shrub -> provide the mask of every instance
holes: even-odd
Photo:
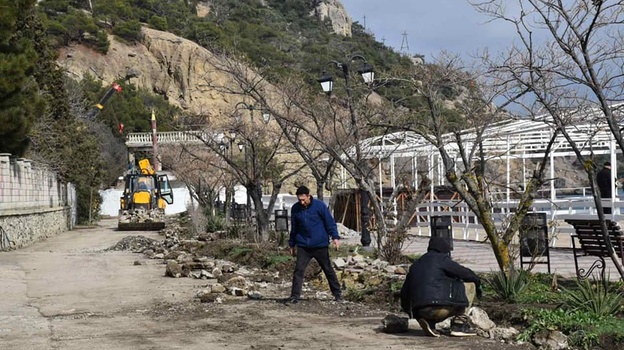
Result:
[[[506,274],[501,271],[493,274],[488,278],[486,278],[486,282],[492,289],[497,296],[507,302],[512,303],[517,302],[519,296],[525,289],[528,285],[528,275],[526,271],[520,270],[513,270]]]
[[[577,281],[577,289],[572,289],[562,288],[564,292],[564,307],[569,310],[576,311],[581,311],[598,316],[613,316],[618,314],[622,307],[622,295],[616,291],[614,291],[610,288],[608,278],[604,279],[596,279],[593,283],[587,279]]]
[[[162,31],[166,31],[168,28],[167,18],[155,15],[151,17],[150,18],[148,24],[153,28]]]
[[[140,41],[142,37],[141,26],[140,22],[136,20],[129,20],[129,21],[118,23],[113,29],[113,34],[114,34],[121,38],[131,42],[134,41]]]
[[[561,287],[561,293],[562,303],[560,308],[553,310],[525,310],[525,317],[530,325],[519,336],[520,340],[530,340],[536,333],[554,330],[558,330],[568,335],[568,341],[570,345],[587,349],[597,345],[607,348],[613,348],[610,344],[619,344],[624,337],[624,320],[616,318],[622,307],[622,295],[617,289],[617,285],[612,286],[607,279],[575,281],[575,285],[567,287]]]
[[[225,230],[226,226],[226,222],[223,216],[215,215],[211,216],[206,217],[205,230],[208,233],[221,231]]]
[[[271,254],[266,257],[264,263],[262,267],[265,268],[270,269],[286,265],[287,264],[291,261],[293,261],[293,257],[289,255],[277,254]]]
[[[353,288],[345,288],[347,289],[343,290],[343,295],[345,299],[354,302],[364,302],[367,291],[363,289]]]
[[[249,235],[249,231],[245,226],[239,225],[230,225],[228,226],[227,226],[224,233],[220,235],[220,238],[231,239],[244,239]]]
[[[98,31],[96,34],[94,42],[95,47],[96,51],[101,52],[99,53],[105,54],[107,53],[110,45],[106,32],[102,31]]]

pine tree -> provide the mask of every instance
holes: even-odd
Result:
[[[20,156],[24,154],[29,144],[28,133],[35,118],[42,113],[44,104],[38,93],[38,87],[33,77],[38,57],[32,41],[23,35],[28,26],[25,17],[34,10],[35,0],[0,0],[0,48],[0,152],[5,152]]]

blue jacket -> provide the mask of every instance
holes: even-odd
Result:
[[[291,230],[289,238],[289,246],[292,247],[296,246],[301,247],[314,248],[327,247],[329,244],[329,238],[339,239],[336,223],[324,202],[311,198],[310,206],[304,207],[298,202],[293,205],[291,209]]]

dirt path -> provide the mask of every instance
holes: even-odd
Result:
[[[128,235],[140,235],[159,239],[156,233],[114,231],[116,220],[105,220],[96,229],[79,229],[17,251],[0,253],[0,349],[90,349],[376,349],[523,349],[483,339],[427,338],[417,328],[401,335],[390,335],[376,332],[385,313],[352,303],[340,305],[333,302],[312,299],[293,306],[286,306],[275,301],[281,292],[266,293],[267,299],[256,301],[248,299],[228,301],[222,304],[198,303],[193,294],[203,286],[201,280],[165,278],[163,261],[146,259],[142,255],[125,252],[104,250]]]

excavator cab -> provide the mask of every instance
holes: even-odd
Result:
[[[169,181],[167,175],[158,175],[158,187],[160,195],[161,198],[168,204],[173,204],[173,191],[169,184]]]
[[[124,191],[124,195],[127,199],[127,209],[137,209],[141,208],[145,210],[150,210],[158,207],[157,189],[153,175],[146,175],[130,174],[126,183],[126,187]]]

